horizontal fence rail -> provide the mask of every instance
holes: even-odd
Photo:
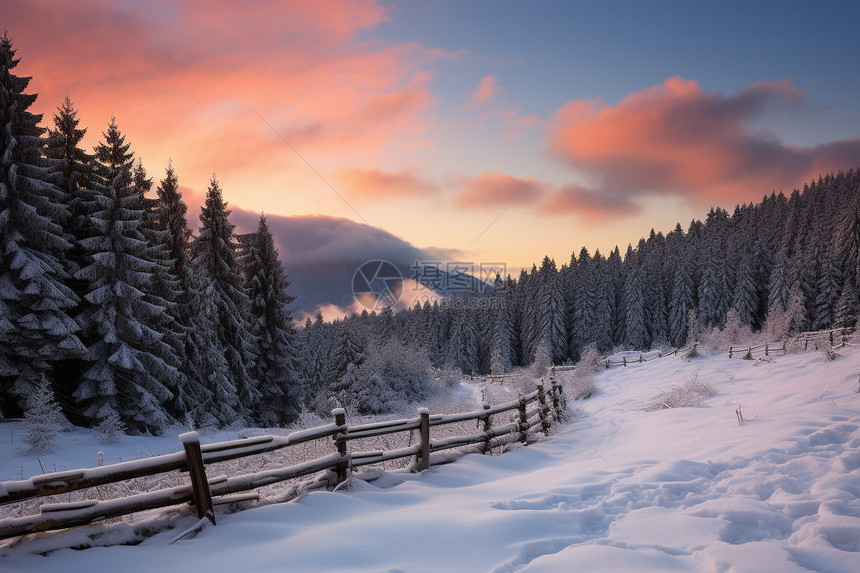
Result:
[[[42,503],[37,514],[0,520],[0,540],[37,532],[63,529],[138,512],[186,503],[193,503],[198,517],[216,523],[213,506],[258,498],[255,494],[232,495],[292,479],[328,472],[313,483],[315,487],[338,487],[349,479],[353,468],[401,458],[413,458],[410,469],[420,471],[430,468],[432,453],[467,446],[477,446],[479,451],[487,454],[493,448],[516,442],[531,443],[534,430],[548,434],[552,422],[562,420],[566,406],[562,388],[552,375],[548,390],[541,382],[536,390],[513,401],[494,406],[484,404],[481,410],[447,415],[432,415],[423,407],[414,418],[348,426],[344,409],[333,410],[334,423],[281,436],[268,435],[201,445],[196,431],[178,436],[185,451],[94,468],[71,470],[34,476],[26,480],[0,482],[0,505],[4,505],[76,491],[179,470],[189,473],[188,484],[109,500],[92,499],[67,503]],[[328,455],[295,465],[236,476],[207,477],[206,465],[261,454],[324,438],[331,438],[335,451]],[[418,443],[404,448],[350,452],[348,445],[353,440],[418,430]],[[480,431],[470,435],[431,439],[431,428],[471,420],[477,421]],[[493,417],[508,412],[516,413],[512,421],[494,427]]]

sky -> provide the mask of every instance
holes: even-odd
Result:
[[[788,192],[820,174],[860,166],[860,41],[856,31],[860,4],[849,2],[526,2],[492,1],[377,2],[372,0],[234,2],[225,0],[28,1],[0,0],[0,15],[21,60],[16,73],[33,77],[29,90],[41,94],[32,111],[45,113],[44,126],[67,94],[75,102],[91,148],[113,116],[156,183],[171,159],[190,205],[195,210],[214,172],[228,201],[236,209],[325,222],[337,217],[379,228],[411,244],[433,259],[505,264],[514,272],[549,255],[561,264],[584,245],[592,252],[634,243],[653,228],[664,233],[705,215],[709,207],[757,201],[772,190]]]

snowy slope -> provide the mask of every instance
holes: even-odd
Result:
[[[138,546],[57,551],[47,557],[28,555],[25,543],[7,551],[0,564],[7,572],[132,571],[174,570],[205,571],[860,571],[860,396],[857,392],[860,352],[843,348],[839,359],[829,363],[817,352],[774,358],[772,362],[750,362],[713,354],[690,360],[670,358],[602,371],[596,378],[598,393],[591,399],[571,405],[572,422],[538,444],[496,457],[473,455],[424,475],[388,474],[373,483],[357,482],[349,492],[313,493],[296,502],[221,516],[217,527],[207,527],[197,537],[166,545],[176,531],[158,534]],[[719,390],[703,407],[643,412],[644,407],[674,386],[682,386],[694,376]],[[739,427],[734,410],[741,405],[747,424]]]

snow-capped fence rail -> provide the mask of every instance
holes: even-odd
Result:
[[[482,410],[448,415],[432,415],[425,407],[418,410],[419,417],[352,426],[347,425],[344,409],[333,410],[334,423],[281,436],[269,435],[202,445],[195,431],[178,436],[185,451],[105,466],[44,474],[19,481],[0,482],[0,505],[47,497],[148,476],[155,476],[176,470],[189,471],[188,485],[147,492],[111,500],[91,499],[67,503],[42,503],[39,514],[0,520],[0,540],[37,532],[62,529],[142,511],[187,503],[194,504],[198,517],[215,522],[212,506],[257,498],[254,494],[235,495],[279,482],[329,471],[313,482],[313,487],[336,487],[349,479],[352,468],[400,458],[414,458],[410,468],[419,471],[428,469],[433,462],[432,453],[475,444],[485,454],[493,448],[519,441],[528,443],[534,430],[548,434],[551,423],[562,418],[565,406],[562,386],[552,378],[548,391],[541,383],[534,391],[508,403],[492,406],[484,404]],[[251,456],[331,437],[337,451],[323,457],[290,466],[231,477],[226,476],[206,477],[206,465]],[[348,442],[355,440],[417,430],[419,436],[418,443],[399,449],[349,452]],[[483,429],[475,434],[431,440],[431,429],[435,427],[473,420]],[[494,426],[492,417],[515,410],[517,414],[511,422]],[[437,457],[436,463],[446,461]]]
[[[847,345],[847,341],[852,333],[851,329],[845,328],[838,328],[829,330],[806,332],[801,333],[788,340],[765,343],[753,346],[730,346],[728,353],[729,358],[753,359],[756,355],[763,356],[769,356],[774,353],[786,353],[790,347],[799,350],[802,344],[803,351],[808,351],[811,342],[816,349],[822,343],[830,348]]]

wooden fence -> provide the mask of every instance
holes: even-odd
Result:
[[[699,343],[695,343],[690,346],[684,348],[666,352],[658,351],[656,356],[646,357],[640,352],[637,357],[632,357],[630,360],[626,355],[620,360],[613,360],[609,357],[597,363],[598,366],[608,368],[615,366],[626,366],[634,364],[644,363],[672,356],[685,355],[690,352],[695,352]],[[556,367],[556,369],[571,369],[576,366],[568,366],[566,367]]]
[[[766,343],[753,346],[730,346],[727,357],[732,358],[754,359],[756,355],[763,356],[769,356],[775,353],[785,354],[790,347],[797,349],[802,345],[804,351],[808,351],[811,342],[814,348],[818,348],[820,343],[826,344],[828,348],[848,345],[847,341],[852,333],[852,329],[844,328],[820,331],[804,332],[797,335],[788,340]]]
[[[413,458],[411,469],[418,472],[431,466],[431,453],[477,444],[477,450],[487,453],[493,448],[520,441],[528,444],[535,429],[547,434],[553,421],[561,420],[566,406],[562,386],[553,379],[548,391],[540,383],[536,390],[514,401],[494,406],[484,404],[482,410],[448,415],[431,415],[425,407],[418,410],[418,417],[352,426],[347,425],[344,409],[333,410],[334,423],[281,436],[269,435],[201,445],[196,431],[178,436],[185,451],[94,468],[57,472],[35,476],[27,480],[0,482],[0,505],[8,504],[179,470],[188,471],[189,483],[183,486],[153,491],[111,500],[87,500],[69,503],[42,503],[39,514],[0,520],[0,540],[42,531],[63,529],[142,511],[192,502],[199,518],[215,522],[214,505],[257,499],[257,494],[237,494],[291,479],[326,472],[310,484],[314,488],[338,486],[349,479],[352,468],[400,458]],[[265,453],[324,438],[332,438],[336,451],[323,457],[295,465],[238,476],[206,477],[206,465]],[[347,444],[353,440],[417,430],[419,437],[416,444],[400,449],[351,452]],[[475,420],[481,429],[474,434],[431,440],[431,427]],[[514,421],[499,425],[493,425],[493,417],[509,411],[517,411]]]
[[[610,357],[605,358],[597,363],[597,366],[607,368],[615,366],[625,366],[647,362],[671,356],[684,355],[697,349],[698,343],[687,347],[666,352],[658,351],[656,356],[646,357],[644,352],[638,352],[638,356],[634,356],[630,358],[623,356],[621,360],[614,360]],[[472,377],[475,379],[485,379],[499,380],[518,376],[512,373],[506,374],[496,374],[478,375]],[[571,371],[579,366],[575,364],[563,364],[551,366],[551,372],[556,372]]]

